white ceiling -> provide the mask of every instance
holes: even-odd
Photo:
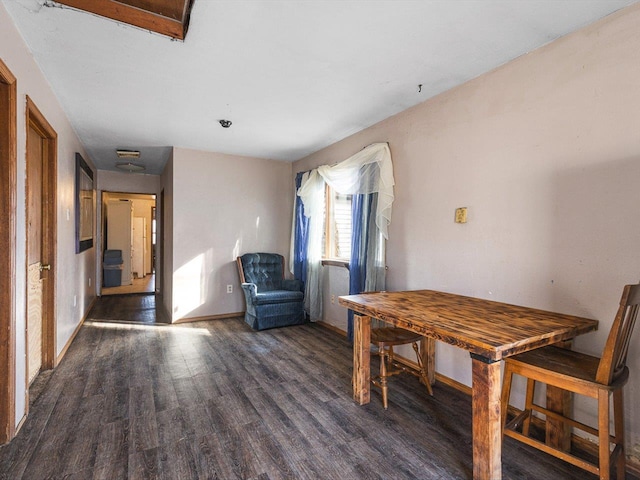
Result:
[[[282,160],[291,162],[490,70],[630,4],[636,0],[283,0],[195,0],[186,41],[182,42],[43,0],[2,0],[56,94],[93,162],[100,169],[114,169],[116,148],[140,149],[148,173],[160,173],[172,146]],[[227,130],[218,124],[219,119],[230,119],[234,124]]]

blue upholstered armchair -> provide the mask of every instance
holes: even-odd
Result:
[[[246,305],[245,321],[255,330],[260,330],[284,326],[301,324],[306,322],[306,315],[304,309],[304,287],[302,282],[298,280],[288,280],[284,278],[284,259],[282,255],[270,253],[249,253],[237,258],[241,285],[245,295]]]

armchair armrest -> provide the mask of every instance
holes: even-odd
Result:
[[[304,292],[304,284],[301,280],[295,279],[286,279],[282,281],[282,286],[284,290],[295,291],[299,291]]]
[[[255,302],[256,297],[257,293],[257,285],[253,283],[242,283],[241,286],[247,298],[251,298],[252,299],[252,303]]]

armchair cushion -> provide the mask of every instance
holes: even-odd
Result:
[[[260,292],[255,284],[251,283],[243,283],[242,286],[244,293],[250,297],[253,304],[258,305],[281,303],[304,301],[304,295],[302,291],[298,290],[276,290]]]
[[[303,301],[304,296],[302,292],[297,291],[281,290],[276,290],[274,291],[266,292],[257,294],[255,300],[255,304],[258,305],[268,304],[285,303]]]

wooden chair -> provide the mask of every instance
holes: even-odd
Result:
[[[377,346],[380,359],[380,371],[379,375],[371,379],[372,384],[381,389],[384,409],[388,409],[388,384],[387,379],[392,376],[401,373],[408,373],[421,379],[427,388],[430,395],[433,396],[432,388],[428,378],[426,368],[422,360],[418,346],[418,342],[422,339],[421,335],[396,327],[382,326],[371,328],[371,342]],[[393,347],[411,343],[416,354],[419,370],[417,371],[402,364],[395,359],[394,354]]]
[[[612,326],[601,358],[595,357],[555,346],[548,346],[510,357],[505,360],[505,370],[501,403],[503,434],[525,443],[597,475],[603,480],[610,479],[610,464],[616,464],[617,480],[624,480],[625,474],[624,419],[622,388],[630,377],[626,361],[628,349],[640,302],[640,285],[626,285],[624,289],[617,314]],[[532,411],[544,414],[547,419],[559,420],[569,425],[598,437],[598,464],[588,462],[569,453],[552,447],[529,436]],[[567,391],[597,399],[598,405],[598,429],[594,428],[533,403],[535,382],[541,382]],[[506,425],[507,412],[513,373],[527,378],[527,386],[524,411]],[[614,433],[610,434],[610,398],[613,394],[613,413]],[[522,433],[515,430],[522,423]],[[613,451],[609,450],[611,442],[614,446]]]

